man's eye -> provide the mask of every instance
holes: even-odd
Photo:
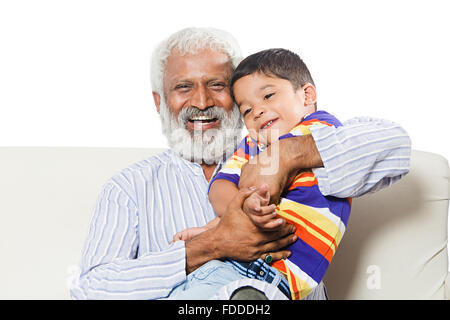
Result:
[[[175,90],[179,90],[184,91],[182,90],[187,90],[191,87],[189,85],[185,84],[180,84],[176,86],[175,89]]]
[[[270,94],[266,94],[264,97],[264,100],[267,100],[268,99],[276,93],[268,93]]]
[[[224,83],[216,82],[214,83],[212,83],[211,86],[213,89],[221,89],[225,88],[226,85]]]

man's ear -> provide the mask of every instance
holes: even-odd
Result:
[[[313,105],[316,103],[317,99],[317,95],[315,87],[310,83],[306,83],[302,88],[305,96],[305,106],[308,106]]]
[[[158,114],[160,113],[160,107],[161,99],[160,94],[156,92],[152,92],[153,97],[155,104]]]

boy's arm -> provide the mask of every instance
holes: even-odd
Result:
[[[209,199],[215,211],[219,217],[222,217],[232,199],[237,195],[238,189],[236,185],[232,182],[228,180],[222,179],[217,179],[212,182],[210,187],[209,194]]]

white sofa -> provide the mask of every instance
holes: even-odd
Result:
[[[101,187],[111,175],[127,165],[161,151],[153,149],[97,148],[39,148],[1,147],[0,152],[0,250],[1,254],[0,273],[0,299],[70,299],[68,287],[76,271],[92,210]],[[449,195],[449,168],[447,160],[436,154],[414,151],[412,155],[411,171],[407,176],[389,189],[354,200],[348,230],[327,274],[325,281],[331,299],[450,299],[448,267],[447,226]]]

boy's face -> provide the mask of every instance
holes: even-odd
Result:
[[[277,139],[281,136],[288,133],[296,125],[301,121],[306,114],[314,112],[315,90],[311,84],[307,84],[295,92],[291,83],[287,80],[275,77],[268,76],[263,73],[258,72],[243,77],[236,81],[233,86],[234,97],[244,119],[244,122],[252,138],[266,144],[270,144],[273,139]],[[314,95],[312,104],[308,93],[313,89]]]

